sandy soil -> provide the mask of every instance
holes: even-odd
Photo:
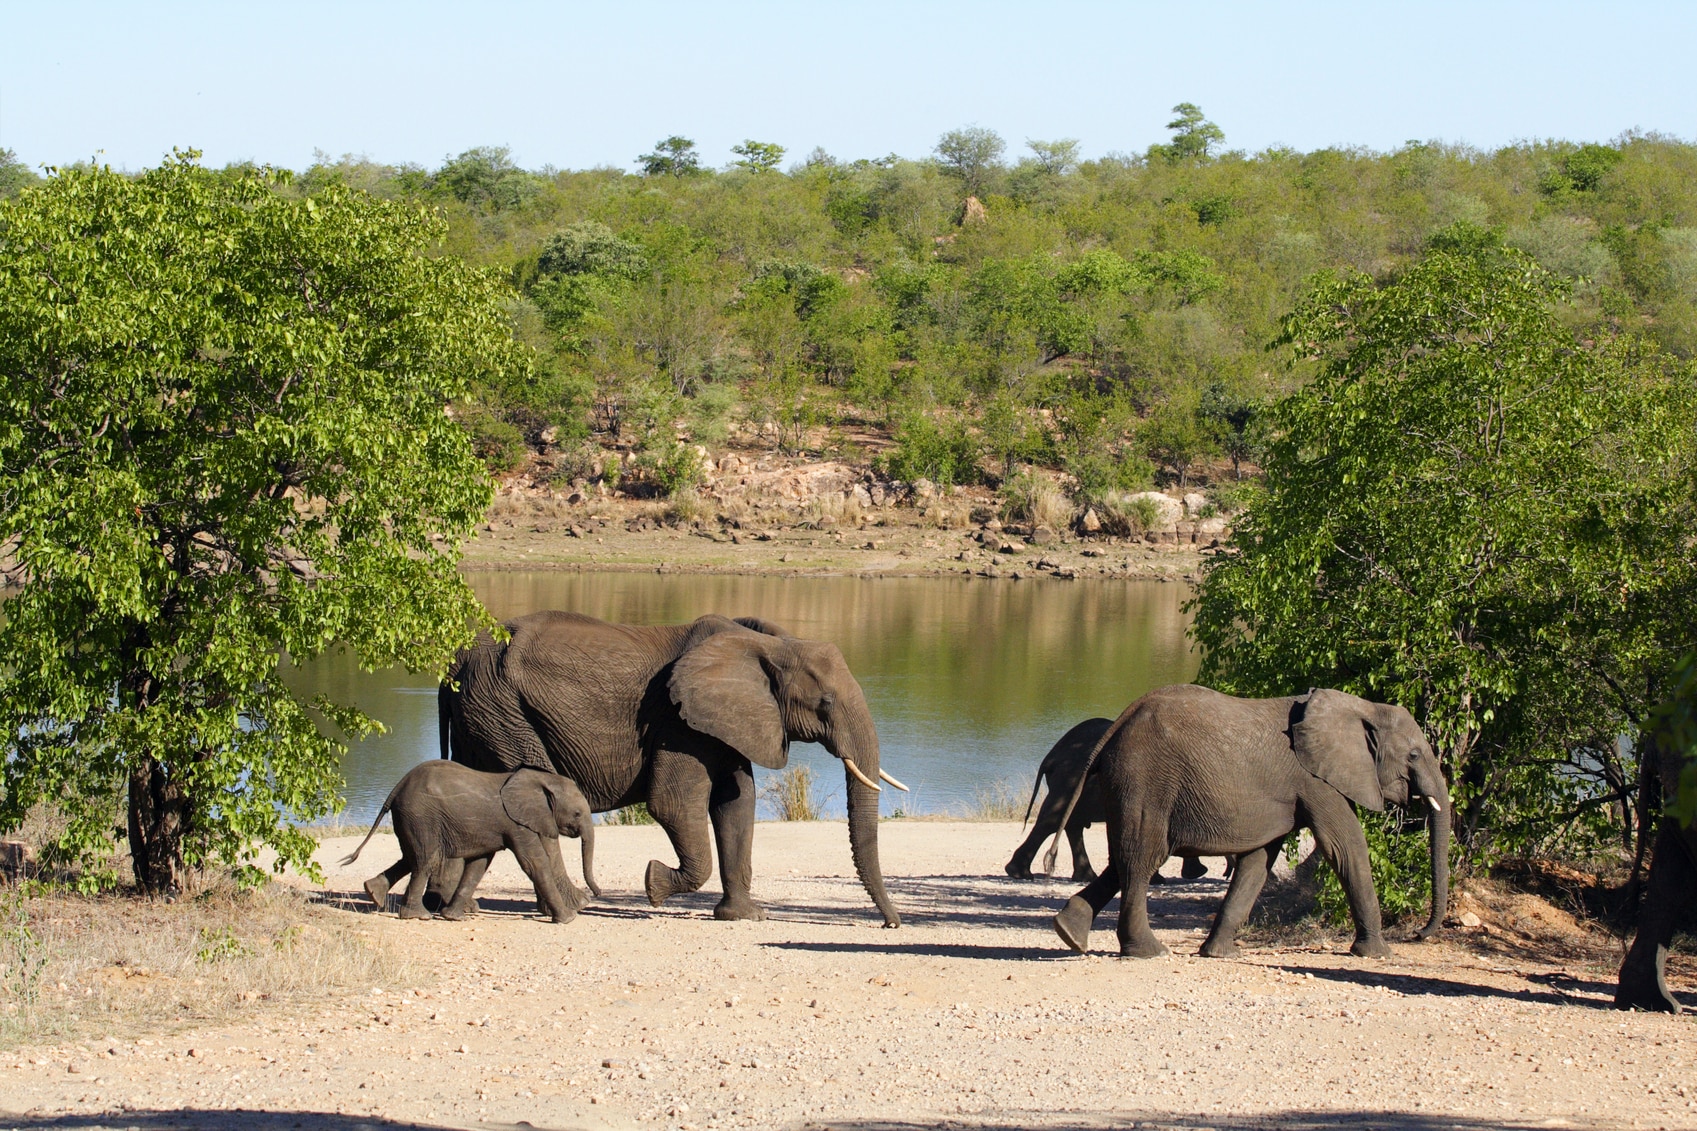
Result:
[[[602,829],[598,866],[608,896],[563,927],[535,919],[524,878],[504,855],[481,889],[486,912],[468,923],[402,922],[366,906],[357,883],[393,859],[394,840],[380,835],[351,869],[334,864],[355,841],[326,840],[317,857],[327,870],[326,898],[434,975],[415,987],[381,986],[314,1006],[257,1013],[240,1023],[0,1056],[0,1127],[215,1127],[532,1126],[542,1128],[1290,1127],[1485,1128],[1570,1126],[1697,1127],[1697,1020],[1613,1012],[1608,954],[1549,960],[1486,955],[1451,932],[1449,942],[1396,945],[1394,959],[1368,962],[1341,953],[1345,939],[1309,948],[1249,948],[1240,961],[1193,957],[1224,884],[1219,878],[1156,889],[1151,910],[1173,957],[1143,962],[1112,958],[1112,919],[1103,917],[1090,957],[1063,951],[1047,921],[1075,884],[1005,879],[999,868],[1020,835],[1012,823],[886,821],[881,854],[906,925],[885,932],[854,878],[841,823],[761,824],[756,837],[757,894],[770,911],[765,923],[718,923],[709,916],[718,885],[652,910],[640,894],[640,872],[650,856],[672,857],[655,827]]]
[[[574,506],[560,501],[502,497],[465,551],[463,569],[659,570],[691,573],[848,574],[891,576],[969,576],[1062,580],[1112,578],[1195,580],[1206,548],[1133,539],[1081,538],[1065,532],[1048,545],[1030,545],[1013,533],[998,540],[1019,547],[1013,553],[985,547],[982,525],[958,525],[946,530],[932,525],[911,508],[886,507],[863,516],[864,525],[794,526],[794,515],[782,513],[740,519],[741,527],[705,517],[700,524],[658,525],[643,520],[664,510],[659,504],[605,500]]]

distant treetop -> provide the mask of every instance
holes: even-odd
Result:
[[[637,159],[645,176],[665,176],[682,177],[694,175],[702,169],[694,141],[679,135],[673,135],[656,143],[655,151],[641,155]]]

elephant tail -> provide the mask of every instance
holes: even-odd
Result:
[[[1032,793],[1022,822],[1022,832],[1028,823],[1036,801],[1044,776],[1045,769],[1047,764],[1039,768],[1033,787]]]
[[[372,825],[365,837],[351,854],[339,861],[341,866],[348,866],[355,862],[366,845],[378,829],[384,817],[390,810],[401,783],[397,782],[390,792],[376,816]]]

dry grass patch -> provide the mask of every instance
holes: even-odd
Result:
[[[778,821],[813,821],[819,819],[821,809],[813,795],[813,781],[811,771],[806,765],[795,765],[772,775],[761,788],[758,796],[770,805]]]
[[[1000,779],[976,786],[964,815],[965,819],[977,821],[1020,821],[1024,816],[1029,795],[1024,785],[1009,779]]]
[[[83,896],[29,885],[0,888],[0,1046],[88,1035],[158,1030],[183,1022],[217,1020],[269,1003],[303,1000],[347,990],[415,984],[424,975],[378,945],[374,936],[351,925],[344,915],[311,902],[307,892],[275,884],[246,893],[223,879],[171,903],[125,895]]]

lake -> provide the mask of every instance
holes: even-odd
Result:
[[[632,624],[679,623],[710,612],[765,618],[795,635],[836,642],[867,695],[881,739],[883,768],[912,788],[908,795],[886,788],[882,811],[932,814],[967,811],[984,791],[1006,781],[1024,800],[1046,749],[1073,724],[1094,714],[1112,717],[1152,687],[1191,680],[1197,664],[1185,637],[1187,585],[1158,582],[987,581],[922,578],[805,578],[538,571],[472,573],[469,581],[485,605],[501,620],[541,609],[562,609]],[[369,822],[394,782],[413,764],[439,756],[434,682],[398,669],[363,674],[347,655],[329,655],[291,674],[298,690],[352,702],[390,728],[350,748],[345,760],[349,822]],[[790,762],[810,765],[827,815],[842,815],[845,791],[840,764],[816,744],[796,744]]]

